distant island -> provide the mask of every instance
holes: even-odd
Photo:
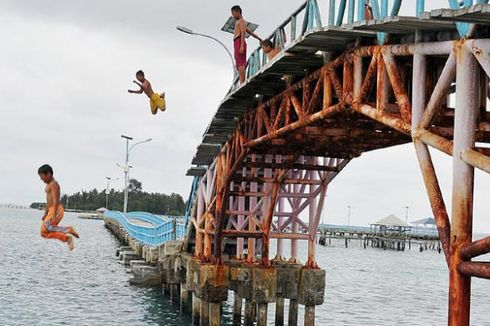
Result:
[[[128,188],[129,192],[128,211],[142,211],[164,215],[183,215],[185,211],[185,203],[181,195],[174,193],[169,195],[162,193],[150,193],[143,191],[142,183],[135,179],[131,179]],[[99,191],[95,188],[89,191],[80,191],[71,195],[63,194],[61,198],[62,203],[66,209],[80,211],[93,211],[106,206],[106,190]],[[123,207],[124,196],[123,191],[118,191],[111,189],[108,194],[108,209],[122,211]],[[29,206],[34,209],[44,209],[46,203],[34,202]]]

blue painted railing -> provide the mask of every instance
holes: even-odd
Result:
[[[128,233],[134,239],[146,245],[157,246],[161,245],[168,241],[180,239],[183,239],[186,233],[186,226],[182,217],[158,216],[149,213],[141,212],[131,212],[126,214],[116,211],[105,211],[104,217],[118,222]],[[144,224],[138,222],[138,221],[145,222]]]
[[[318,4],[317,0],[307,0],[280,25],[276,29],[267,39],[271,40],[277,48],[284,49],[298,41],[306,34],[318,28],[327,27],[339,27],[343,25],[365,20],[365,8],[366,0],[329,0],[327,8],[320,8]],[[408,13],[415,6],[415,16],[420,16],[423,12],[438,8],[431,2],[423,0],[370,0],[369,3],[371,7],[374,19],[379,20],[388,17],[396,16],[403,10]],[[246,75],[247,79],[254,77],[267,63],[267,57],[260,47],[252,52],[247,62]],[[488,3],[490,0],[448,0],[448,7],[454,9],[458,9],[471,6],[471,5]],[[457,23],[458,31],[461,37],[468,36],[470,23]],[[378,33],[378,43],[384,43],[386,38],[386,33]],[[238,75],[231,90],[233,90],[239,87]],[[325,27],[322,23],[322,17],[327,17]]]

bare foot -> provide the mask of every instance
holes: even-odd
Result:
[[[78,239],[79,238],[79,234],[75,231],[73,227],[68,227],[68,233],[69,233],[74,236],[74,237]]]
[[[72,251],[74,250],[74,242],[72,237],[68,237],[67,242],[69,250]]]
[[[165,92],[162,92],[160,95],[161,98],[164,99],[165,99]]]

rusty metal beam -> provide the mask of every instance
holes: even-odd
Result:
[[[472,276],[486,279],[490,279],[490,262],[461,262],[458,266],[458,272],[466,276],[467,277],[472,277]]]
[[[243,166],[250,168],[252,167],[257,168],[283,169],[285,168],[303,170],[326,171],[334,172],[339,170],[335,167],[323,166],[322,165],[302,164],[299,163],[289,164],[286,162],[277,163],[273,162],[269,163],[262,162],[258,162],[244,161]]]
[[[418,127],[421,128],[428,128],[436,116],[438,112],[441,108],[441,104],[445,96],[447,96],[448,91],[451,84],[454,80],[456,73],[456,56],[454,52],[451,53],[437,82],[426,109]]]
[[[450,276],[449,299],[449,326],[470,325],[471,278],[466,274],[461,273],[458,268],[462,261],[460,250],[472,243],[474,168],[461,159],[461,153],[465,150],[473,148],[475,141],[476,119],[479,109],[479,73],[475,57],[462,44],[456,48],[457,71],[456,78],[456,102],[454,136],[453,163],[453,185],[452,204],[450,258],[449,272]]]
[[[474,242],[467,246],[462,248],[461,251],[461,255],[463,259],[468,260],[485,254],[490,253],[490,237],[485,237],[487,238],[484,238]]]
[[[417,139],[414,142],[416,152],[426,188],[427,192],[434,216],[440,239],[448,266],[450,262],[450,224],[448,215],[442,194],[432,161],[430,153],[426,145],[421,143]]]
[[[487,173],[490,173],[490,157],[471,149],[467,149],[467,150],[462,151],[461,156],[462,160],[468,164],[481,170]]]

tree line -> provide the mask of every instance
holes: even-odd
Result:
[[[141,182],[131,178],[128,189],[128,211],[143,211],[156,214],[177,216],[185,214],[185,203],[181,195],[174,193],[169,195],[161,193],[150,193],[143,191]],[[93,211],[106,206],[106,190],[99,191],[95,188],[89,191],[80,191],[71,195],[63,194],[61,198],[62,203],[66,209],[85,211]],[[111,189],[108,194],[108,209],[122,211],[124,200],[124,192]],[[42,208],[42,203],[32,203],[30,208]]]

